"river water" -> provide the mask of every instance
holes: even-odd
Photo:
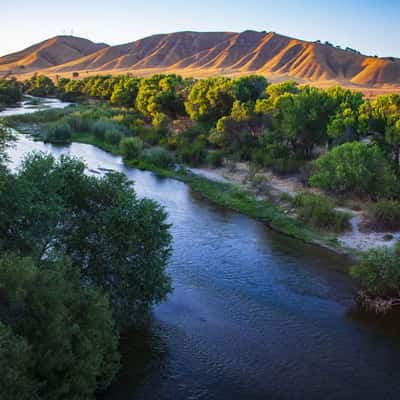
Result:
[[[400,399],[400,331],[396,323],[364,315],[355,308],[354,295],[357,288],[347,275],[349,261],[326,250],[301,243],[271,231],[260,222],[211,204],[183,183],[125,167],[121,159],[89,145],[74,143],[63,148],[34,141],[27,136],[18,135],[16,143],[8,150],[11,167],[16,168],[26,154],[32,151],[45,151],[55,155],[68,154],[84,159],[89,173],[101,176],[108,169],[122,171],[132,180],[139,195],[152,198],[164,206],[172,224],[173,254],[167,270],[173,281],[174,290],[165,302],[155,307],[149,321],[142,326],[122,336],[123,369],[115,384],[100,398],[105,400],[178,399],[375,399]]]

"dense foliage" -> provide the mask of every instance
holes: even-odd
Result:
[[[340,145],[318,159],[315,164],[315,169],[310,178],[310,184],[329,190],[341,192],[350,192],[365,196],[366,195],[376,198],[381,196],[386,197],[395,196],[399,194],[398,179],[392,166],[385,156],[382,150],[376,145],[371,145],[360,142],[353,142]]]
[[[23,94],[21,86],[15,79],[0,79],[0,108],[3,106],[13,105],[22,100],[22,94]]]
[[[72,398],[85,400],[93,397],[94,392],[108,385],[118,369],[119,357],[117,349],[118,339],[115,329],[108,298],[97,289],[82,286],[79,271],[62,262],[47,262],[38,267],[32,259],[13,256],[4,256],[0,261],[1,318],[0,329],[0,366],[2,373],[1,384],[2,398],[11,399],[31,399],[38,398],[55,399]]]
[[[352,276],[360,280],[362,287],[360,294],[360,299],[364,305],[378,312],[385,312],[396,306],[400,306],[400,246],[398,245],[394,248],[390,248],[374,249],[362,254],[359,264],[352,268]]]
[[[306,193],[299,193],[294,199],[293,203],[297,210],[298,215],[301,220],[321,229],[332,230],[338,233],[346,229],[349,224],[349,216],[342,212],[335,210],[335,206],[332,200],[323,195],[319,195]]]
[[[91,399],[96,391],[105,387],[110,383],[118,369],[118,337],[116,329],[136,322],[151,305],[164,299],[171,288],[169,279],[164,272],[170,253],[170,234],[164,211],[152,200],[138,199],[130,183],[124,175],[110,172],[100,179],[84,174],[85,166],[80,160],[64,157],[58,161],[50,156],[38,153],[30,155],[15,174],[0,165],[0,368],[2,372],[0,390],[4,399]]]
[[[316,163],[317,171],[312,178],[312,184],[329,190],[350,191],[357,195],[369,194],[375,197],[389,197],[398,196],[397,187],[400,157],[400,95],[380,96],[372,100],[364,99],[361,93],[335,87],[325,90],[307,86],[298,86],[294,80],[271,85],[265,78],[253,75],[232,79],[224,77],[215,77],[201,80],[185,79],[176,75],[159,75],[148,78],[138,78],[127,75],[112,76],[108,75],[90,76],[83,79],[58,79],[55,90],[60,97],[71,99],[93,98],[107,101],[120,107],[119,115],[83,116],[73,118],[86,122],[86,127],[68,120],[73,131],[84,133],[91,132],[99,139],[117,147],[124,137],[137,136],[142,140],[144,146],[161,146],[176,152],[178,160],[198,165],[209,159],[208,152],[222,151],[224,156],[255,163],[260,166],[269,167],[279,173],[296,173],[308,162],[316,158],[328,148],[329,153]],[[53,90],[46,77],[36,76],[24,84],[29,92],[38,87],[48,93]],[[349,173],[356,162],[359,169]],[[383,177],[383,182],[376,182],[379,174]],[[329,183],[327,176],[334,178]]]
[[[383,229],[397,229],[400,195],[400,95],[396,94],[367,99],[360,93],[335,86],[325,90],[290,81],[272,84],[262,77],[252,75],[238,78],[216,77],[199,80],[185,78],[175,75],[157,75],[147,78],[139,78],[128,75],[105,75],[56,79],[54,86],[46,77],[36,76],[23,84],[27,93],[56,95],[65,100],[76,100],[87,105],[68,108],[62,111],[50,111],[26,117],[25,121],[38,123],[44,139],[57,143],[79,140],[95,144],[124,157],[129,164],[138,166],[171,169],[178,163],[197,165],[209,164],[218,167],[225,163],[233,168],[238,161],[248,162],[253,170],[267,168],[278,174],[297,174],[305,184],[322,189],[331,197],[300,194],[294,203],[298,219],[320,229],[329,229],[338,232],[346,228],[349,216],[337,211],[330,198],[337,196],[367,199],[371,204],[371,222]],[[111,294],[112,305],[116,301]],[[112,256],[108,253],[102,260]]]

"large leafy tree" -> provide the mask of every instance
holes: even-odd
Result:
[[[185,104],[186,110],[192,120],[208,122],[213,124],[222,117],[230,114],[235,99],[232,91],[233,81],[228,78],[218,77],[220,78],[211,78],[197,81],[194,85]]]
[[[27,93],[34,96],[43,97],[53,95],[56,93],[56,87],[53,82],[49,77],[42,75],[35,75],[28,80],[24,82],[24,88]]]
[[[1,398],[6,400],[43,398],[51,400],[66,399],[88,400],[94,398],[95,391],[109,385],[119,367],[118,340],[107,296],[96,289],[82,286],[78,270],[69,266],[67,260],[60,260],[56,263],[47,261],[38,268],[33,259],[10,256],[0,258],[0,366],[2,373],[0,379]]]
[[[0,250],[32,256],[39,265],[49,260],[58,260],[60,254],[69,256],[73,267],[80,270],[83,281],[93,287],[100,287],[109,294],[115,318],[128,324],[138,316],[137,312],[163,299],[170,289],[170,281],[165,272],[165,267],[170,254],[170,236],[165,211],[154,202],[146,199],[138,199],[130,183],[123,174],[111,173],[100,179],[85,175],[83,163],[78,160],[64,157],[58,162],[53,157],[41,154],[36,154],[27,158],[16,176],[3,169],[0,175]]]
[[[22,94],[21,85],[14,79],[0,79],[0,107],[8,105],[12,105],[16,103],[22,99]]]
[[[132,78],[127,76],[122,78],[114,87],[111,97],[111,103],[120,106],[128,108],[134,107],[136,99],[138,93],[138,89],[140,80],[137,78]]]
[[[185,81],[179,76],[173,74],[171,75],[154,75],[153,77],[141,80],[139,84],[138,93],[136,99],[136,107],[144,115],[152,118],[159,114],[164,114],[173,119],[185,114],[184,103],[184,95]]]
[[[301,89],[297,94],[287,93],[277,97],[274,102],[274,110],[277,129],[280,130],[291,147],[293,153],[307,159],[312,157],[314,147],[324,143],[326,139],[327,126],[329,115],[327,111],[327,103],[328,99],[326,93],[319,89],[307,86]]]

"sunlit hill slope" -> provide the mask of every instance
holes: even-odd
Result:
[[[246,31],[241,33],[225,32],[182,32],[156,35],[122,45],[110,46],[103,44],[96,44],[88,40],[69,36],[58,36],[11,55],[0,57],[0,73],[5,74],[28,74],[33,72],[66,75],[76,72],[83,74],[104,73],[122,73],[131,72],[140,75],[145,75],[156,72],[172,72],[201,77],[213,75],[239,75],[253,73],[261,74],[275,79],[292,77],[304,82],[336,82],[369,87],[400,86],[400,60],[366,56],[350,50],[343,50],[328,44],[298,40],[271,32]]]

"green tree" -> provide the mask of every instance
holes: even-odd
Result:
[[[0,384],[1,398],[4,400],[31,400],[36,398],[37,393],[39,386],[33,375],[33,360],[31,348],[25,338],[14,333],[10,327],[0,322],[0,369],[2,372],[0,375]]]
[[[389,197],[397,195],[399,187],[397,178],[390,164],[381,149],[376,145],[370,145],[359,142],[351,142],[336,147],[318,159],[315,163],[315,168],[310,178],[310,184],[328,190],[343,192],[347,192],[374,197]]]
[[[47,260],[57,260],[62,253],[71,259],[72,266],[80,270],[84,281],[94,287],[99,287],[109,294],[115,317],[121,322],[129,323],[137,318],[139,312],[164,299],[170,288],[170,280],[164,272],[171,250],[169,228],[164,210],[152,200],[138,199],[130,183],[123,174],[110,173],[100,179],[85,175],[83,162],[63,156],[58,162],[53,157],[40,154],[36,154],[27,158],[16,176],[4,170],[0,175],[0,187],[4,195],[0,196],[0,250],[15,252],[33,257],[40,265]]]
[[[233,95],[238,101],[246,103],[249,102],[254,102],[258,99],[264,96],[266,88],[268,85],[267,79],[262,76],[254,75],[250,75],[234,79],[232,86],[232,91]]]
[[[128,108],[134,107],[136,99],[138,92],[139,84],[140,80],[136,78],[124,77],[114,86],[111,98],[111,103],[120,106]]]
[[[0,108],[3,106],[12,105],[22,100],[22,92],[21,85],[14,79],[0,79]]]
[[[175,120],[178,116],[185,114],[183,93],[185,82],[180,76],[174,75],[154,75],[153,77],[140,80],[136,103],[136,108],[146,116],[152,118],[159,113],[162,113]]]
[[[234,98],[232,90],[233,81],[228,78],[218,77],[220,78],[211,78],[197,81],[192,88],[187,100],[185,103],[186,110],[190,117],[192,119],[196,121],[206,121],[212,123],[212,124],[222,117],[230,114],[234,102]]]
[[[54,95],[56,92],[56,87],[53,82],[49,77],[42,75],[34,75],[32,78],[24,82],[25,91],[29,94],[33,96],[44,97]]]
[[[13,398],[36,398],[33,394],[37,391],[38,398],[54,400],[70,398],[86,400],[93,399],[95,391],[109,385],[119,367],[118,340],[107,296],[96,289],[82,286],[78,270],[64,264],[68,261],[44,262],[39,269],[31,259],[12,256],[7,256],[0,259],[0,284],[3,307],[2,320],[9,328],[0,327],[0,340],[4,346],[0,346],[0,360],[2,364],[1,392],[13,394],[21,393],[22,397]],[[8,360],[9,365],[4,365],[7,356],[13,355],[12,360]],[[15,332],[13,336],[10,329]]]

